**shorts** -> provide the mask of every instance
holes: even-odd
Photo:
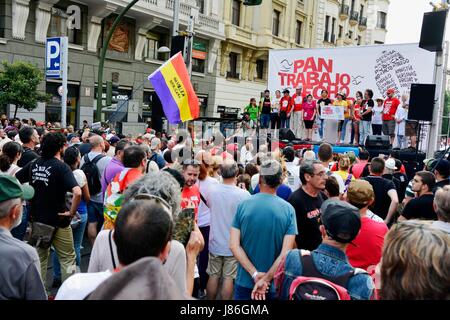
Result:
[[[418,135],[417,134],[418,122],[416,121],[411,120],[407,120],[405,126],[405,136],[409,137]]]
[[[209,257],[208,266],[206,271],[209,276],[227,279],[235,279],[237,275],[237,271],[238,263],[237,259],[233,256],[220,256],[209,253]]]
[[[395,120],[383,120],[382,125],[382,131],[384,135],[388,135],[392,137],[395,137]]]
[[[103,226],[104,218],[103,205],[104,204],[91,201],[87,204],[88,218],[88,223],[98,223]]]
[[[308,129],[312,129],[314,124],[314,120],[304,120],[305,128]]]

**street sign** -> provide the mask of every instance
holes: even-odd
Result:
[[[47,38],[46,43],[46,78],[58,78],[58,79],[62,78],[62,70],[61,65],[62,59],[61,55],[62,51],[61,50],[61,42],[62,38],[58,37],[52,38]]]

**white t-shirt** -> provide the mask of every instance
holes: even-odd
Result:
[[[396,121],[399,120],[401,120],[400,124],[396,122],[396,124],[395,131],[396,135],[404,136],[405,134],[405,126],[407,113],[404,107],[402,106],[398,106],[395,116]]]
[[[253,175],[251,179],[251,184],[252,190],[255,190],[256,186],[259,184],[259,180],[260,174],[258,173],[254,175]]]
[[[249,192],[232,185],[219,184],[211,187],[211,192],[207,195],[206,199],[210,207],[211,213],[211,219],[209,239],[209,252],[215,255],[224,256],[233,256],[233,255],[229,247],[230,233],[230,229],[238,206],[243,200],[247,199],[251,196]]]
[[[82,170],[78,169],[77,169],[73,171],[73,174],[80,188],[83,188],[87,183],[87,179],[85,174]]]
[[[301,185],[301,181],[299,175],[299,171],[300,167],[296,165],[292,162],[286,162],[286,165],[288,173],[287,182],[286,184],[291,188],[292,192],[296,191]]]
[[[96,288],[113,274],[111,271],[108,270],[103,272],[89,273],[79,273],[75,274],[62,283],[62,285],[58,291],[55,300],[83,300],[96,289]]]
[[[198,212],[198,226],[201,227],[209,226],[210,224],[210,210],[208,206],[201,200],[199,205]],[[213,186],[218,184],[219,182],[215,179],[211,177],[207,176],[205,180],[201,181],[202,180],[198,180],[198,184],[201,195],[206,199],[208,194]]]
[[[253,156],[252,151],[248,150],[247,149],[245,145],[241,148],[240,157],[240,163],[245,166],[245,165],[253,160]]]
[[[375,106],[373,109],[372,124],[381,125],[382,125],[382,120],[383,106]]]
[[[15,164],[11,164],[10,168],[6,171],[1,171],[0,174],[6,175],[15,176],[16,173],[21,170],[21,168]]]

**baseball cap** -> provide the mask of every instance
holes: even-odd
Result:
[[[431,158],[423,160],[423,162],[425,166],[424,170],[430,171],[433,167],[433,163],[435,160],[434,158]]]
[[[109,140],[109,143],[112,144],[116,143],[120,141],[120,138],[116,136],[112,136]]]
[[[396,160],[392,158],[390,158],[385,161],[385,167],[391,170],[397,170],[398,168],[396,166]]]
[[[372,185],[368,181],[362,180],[353,180],[349,185],[347,192],[347,200],[352,204],[356,206],[363,206],[367,205],[369,201],[373,200],[375,196],[374,191]]]
[[[150,146],[151,150],[157,149],[156,148],[161,144],[161,140],[160,139],[155,137],[155,139],[154,137],[151,141],[151,148]]]
[[[333,199],[329,199],[324,202],[321,207],[321,220],[329,237],[338,242],[343,243],[349,243],[357,237],[361,227],[361,220],[359,210],[349,203]]]
[[[390,94],[395,93],[395,89],[394,88],[390,88],[387,90],[387,94]]]
[[[25,200],[31,200],[34,196],[34,188],[28,185],[21,185],[16,178],[8,175],[0,175],[0,185],[2,186],[0,189],[0,202],[18,198]]]
[[[446,176],[449,174],[450,170],[450,163],[449,161],[445,159],[441,159],[440,161],[436,163],[437,160],[432,162],[431,168],[435,167],[435,170],[439,172],[441,174],[445,176]]]

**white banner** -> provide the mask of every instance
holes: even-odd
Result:
[[[328,106],[322,106],[321,109],[321,119],[332,120],[344,120],[344,107],[338,106],[334,106],[330,105]]]
[[[328,90],[331,99],[335,99],[337,92],[342,91],[349,97],[354,98],[356,91],[374,90],[374,99],[381,97],[385,98],[387,88],[394,88],[398,97],[410,90],[411,83],[418,83],[429,84],[433,82],[433,75],[435,59],[435,54],[419,48],[417,44],[401,44],[399,45],[385,45],[308,49],[270,50],[269,55],[269,66],[268,87],[272,94],[276,90],[290,89],[292,95],[296,87],[302,85],[305,93],[312,94],[315,99],[319,99],[322,88]]]

